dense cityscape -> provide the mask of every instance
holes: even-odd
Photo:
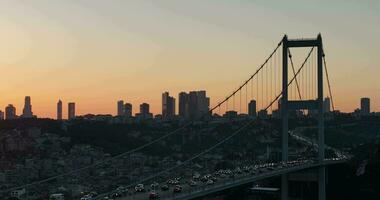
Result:
[[[56,176],[71,170],[92,165],[98,161],[110,158],[114,155],[150,141],[166,131],[182,125],[188,121],[197,122],[190,127],[186,128],[182,136],[168,141],[171,145],[163,144],[143,152],[132,154],[127,158],[123,157],[113,161],[111,170],[108,165],[91,170],[91,174],[99,174],[91,180],[86,174],[80,173],[80,179],[65,179],[49,185],[49,189],[41,193],[36,193],[37,188],[23,188],[7,194],[2,193],[3,198],[10,195],[18,199],[38,199],[42,197],[73,199],[79,198],[88,199],[111,188],[119,191],[111,195],[114,197],[127,195],[134,190],[125,186],[124,181],[137,179],[135,170],[144,170],[144,174],[148,175],[152,171],[163,170],[167,167],[175,165],[178,159],[189,158],[194,151],[191,146],[201,149],[205,148],[205,143],[200,141],[215,141],[229,129],[236,129],[241,124],[248,120],[257,120],[256,126],[244,141],[257,141],[246,145],[242,145],[242,149],[232,146],[232,151],[224,152],[221,148],[199,160],[195,166],[189,166],[190,176],[198,177],[188,184],[192,187],[197,186],[197,180],[201,180],[203,174],[211,174],[211,171],[201,171],[207,159],[207,169],[219,169],[219,177],[231,177],[231,173],[242,173],[261,167],[273,169],[280,167],[275,161],[281,158],[278,137],[278,132],[275,127],[268,127],[267,123],[276,124],[280,116],[275,109],[270,115],[265,111],[256,111],[256,100],[251,100],[247,106],[249,113],[239,113],[233,110],[228,111],[222,115],[208,113],[210,100],[205,91],[192,91],[188,93],[183,92],[179,93],[178,112],[176,112],[175,98],[165,91],[162,95],[162,113],[154,116],[149,110],[149,104],[145,103],[140,104],[140,113],[132,114],[132,105],[121,100],[117,101],[116,105],[117,115],[93,115],[75,116],[75,102],[68,103],[68,120],[63,120],[62,112],[63,103],[60,99],[57,104],[57,120],[39,119],[33,114],[32,109],[31,97],[26,96],[23,111],[20,116],[16,116],[16,109],[9,104],[2,115],[0,142],[0,149],[3,155],[0,164],[0,184],[3,189],[24,183]],[[332,112],[329,98],[324,99],[324,111],[329,123],[333,124],[339,121],[354,121],[360,125],[363,119],[378,119],[379,113],[371,112],[369,98],[360,98],[360,108],[351,113]],[[306,147],[302,147],[302,140],[292,142],[290,153],[297,162],[307,162],[306,157],[315,155],[316,151]],[[290,118],[301,120],[297,124],[303,126],[312,122],[315,117],[313,112],[306,114],[300,111],[289,113]],[[250,164],[241,159],[251,154],[250,149],[255,152],[252,156],[269,163],[256,163],[253,159]],[[354,143],[341,146],[350,152],[358,146]],[[297,129],[299,137],[309,136],[304,129]],[[226,169],[222,166],[229,166],[231,162],[241,167]],[[182,175],[178,174],[178,181],[187,176],[185,171]],[[104,131],[116,132],[109,136],[103,135]],[[267,136],[257,138],[259,132],[263,132]],[[206,180],[217,180],[204,177],[205,184],[212,184]],[[78,184],[78,180],[86,180],[86,184]],[[161,188],[163,195],[163,196],[167,188]],[[157,187],[171,187],[164,185],[157,185]],[[162,159],[164,162],[155,167]],[[234,152],[241,152],[235,156]],[[335,146],[337,141],[332,140]],[[97,183],[107,187],[101,187]],[[376,136],[377,142],[380,137]],[[25,189],[29,190],[28,195]]]

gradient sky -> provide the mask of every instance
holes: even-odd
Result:
[[[0,98],[0,107],[2,111],[9,102],[17,106],[17,114],[21,112],[25,95],[32,96],[33,112],[41,117],[55,117],[57,100],[62,99],[64,103],[64,115],[66,116],[67,102],[74,100],[77,104],[77,114],[94,113],[116,113],[116,102],[119,98],[134,104],[134,112],[138,112],[138,105],[143,102],[150,103],[154,113],[160,112],[161,93],[166,90],[176,97],[179,91],[206,89],[213,105],[255,71],[257,66],[266,58],[285,33],[291,38],[302,37],[314,37],[320,32],[323,38],[336,107],[342,111],[351,111],[359,106],[359,97],[370,96],[373,110],[380,111],[380,68],[379,64],[380,28],[380,3],[376,0],[352,1],[354,0],[318,1],[290,0],[286,1],[222,0],[37,0],[30,1],[11,0],[0,0],[0,67],[1,71]]]

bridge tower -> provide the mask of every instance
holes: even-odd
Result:
[[[281,108],[282,128],[282,161],[288,161],[288,130],[289,110],[296,110],[305,109],[310,110],[317,110],[318,114],[318,143],[319,147],[318,152],[318,161],[323,162],[325,157],[324,136],[324,125],[323,102],[323,65],[322,63],[323,55],[322,36],[319,34],[316,39],[301,39],[289,40],[285,34],[282,42],[283,46],[283,67]],[[304,47],[313,47],[317,48],[317,99],[309,100],[293,100],[289,101],[288,96],[288,64],[289,48],[301,48]],[[325,167],[321,166],[318,170],[318,186],[319,200],[325,200],[326,196],[325,185]],[[284,174],[281,178],[281,196],[282,200],[288,200],[288,175]]]

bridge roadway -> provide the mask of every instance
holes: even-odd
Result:
[[[326,159],[324,162],[320,163],[316,161],[315,162],[309,161],[305,162],[302,164],[292,165],[284,167],[277,167],[278,169],[271,170],[267,170],[258,174],[254,173],[247,173],[237,174],[233,177],[219,178],[214,184],[208,185],[199,181],[197,186],[191,187],[187,184],[182,183],[182,192],[178,193],[173,193],[172,187],[167,191],[158,191],[161,200],[165,199],[180,200],[187,200],[203,196],[220,191],[230,188],[254,182],[260,180],[284,174],[292,173],[297,171],[335,164],[346,162],[346,159]],[[149,199],[149,192],[142,193],[137,193],[119,198],[117,199],[121,200],[145,200]]]

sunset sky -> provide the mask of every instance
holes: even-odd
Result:
[[[134,112],[138,112],[138,105],[143,102],[151,103],[153,113],[158,114],[161,109],[161,92],[168,91],[177,98],[178,92],[183,91],[205,89],[211,98],[211,106],[232,91],[257,68],[275,47],[284,34],[288,34],[289,38],[308,37],[315,37],[318,33],[322,34],[336,106],[341,111],[350,112],[359,106],[359,98],[365,96],[371,98],[372,110],[380,111],[380,68],[379,64],[380,30],[380,1],[374,0],[352,1],[354,0],[318,1],[291,0],[285,1],[221,0],[30,0],[0,0],[0,67],[1,71],[0,98],[0,111],[10,102],[17,107],[17,115],[22,111],[24,96],[28,95],[32,97],[33,112],[40,117],[56,117],[56,103],[60,98],[64,103],[64,115],[67,115],[67,102],[74,101],[77,105],[77,114],[95,113],[99,114],[116,114],[116,101],[122,99],[133,104]]]

